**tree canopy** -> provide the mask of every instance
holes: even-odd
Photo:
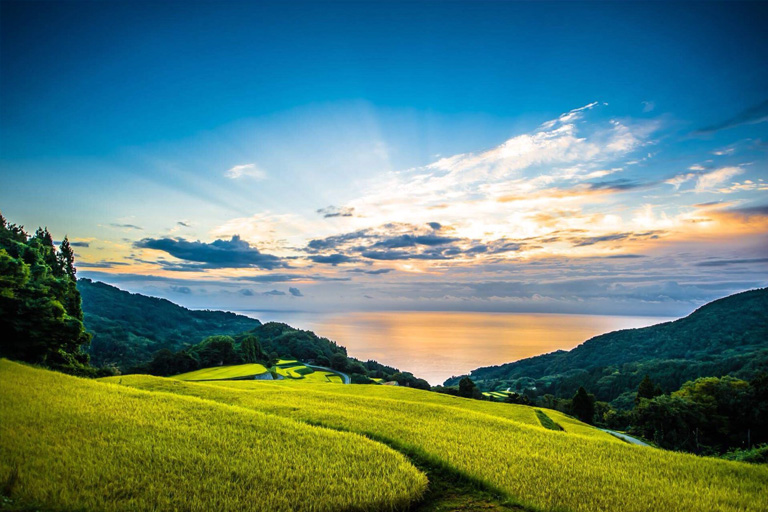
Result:
[[[80,295],[76,287],[74,255],[66,236],[57,250],[51,233],[45,228],[38,228],[33,235],[27,234],[21,226],[10,224],[0,214],[0,339],[0,355],[8,358],[47,366],[51,368],[78,374],[89,374],[93,372],[89,365],[89,357],[85,351],[90,341],[90,335],[85,331]]]

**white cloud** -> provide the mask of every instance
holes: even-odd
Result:
[[[680,174],[673,177],[673,178],[668,179],[663,183],[669,184],[674,186],[676,190],[680,188],[681,185],[695,178],[699,175],[695,173],[686,173],[684,174]],[[694,170],[693,167],[697,167],[695,165],[690,169]]]
[[[261,169],[254,163],[248,163],[250,164],[237,165],[229,169],[225,173],[226,178],[237,179],[246,176],[254,179],[261,180],[266,179],[266,172]]]
[[[655,108],[655,102],[651,101],[644,101],[642,102],[643,106],[643,112],[646,113],[653,111]]]
[[[724,167],[699,176],[695,189],[696,192],[701,192],[710,191],[731,178],[744,172],[744,170],[739,167]]]

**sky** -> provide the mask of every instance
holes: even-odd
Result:
[[[0,212],[30,230],[47,225],[57,241],[67,235],[76,249],[78,275],[196,308],[281,312],[416,311],[527,312],[679,316],[706,302],[742,290],[768,286],[768,5],[763,2],[648,3],[446,2],[10,2],[0,0]]]

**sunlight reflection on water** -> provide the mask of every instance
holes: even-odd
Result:
[[[258,318],[262,321],[281,321],[302,329],[307,329],[347,347],[349,355],[362,360],[373,359],[427,379],[431,384],[440,384],[449,376],[462,374],[481,366],[496,365],[560,349],[569,350],[593,336],[620,329],[641,327],[671,320],[671,318],[618,316],[453,312],[363,312],[340,314],[329,314],[266,312],[246,312],[250,316]]]

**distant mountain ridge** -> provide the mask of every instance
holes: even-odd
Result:
[[[488,391],[510,388],[538,396],[549,394],[562,397],[571,397],[579,386],[584,386],[600,400],[613,401],[620,407],[633,397],[634,391],[646,373],[666,390],[676,390],[685,381],[705,376],[732,375],[743,378],[749,378],[768,368],[768,287],[744,292],[723,298],[702,306],[688,316],[677,320],[643,328],[616,331],[594,337],[570,351],[559,351],[506,364],[475,369],[469,374],[481,389]],[[461,377],[453,377],[444,384],[455,385]]]
[[[77,287],[81,295],[86,329],[94,335],[89,350],[93,365],[115,364],[123,369],[149,361],[154,353],[162,349],[176,351],[199,342],[205,337],[215,335],[232,335],[262,326],[259,320],[228,312],[205,310],[191,310],[164,299],[131,293],[103,283],[81,278],[77,282]]]

